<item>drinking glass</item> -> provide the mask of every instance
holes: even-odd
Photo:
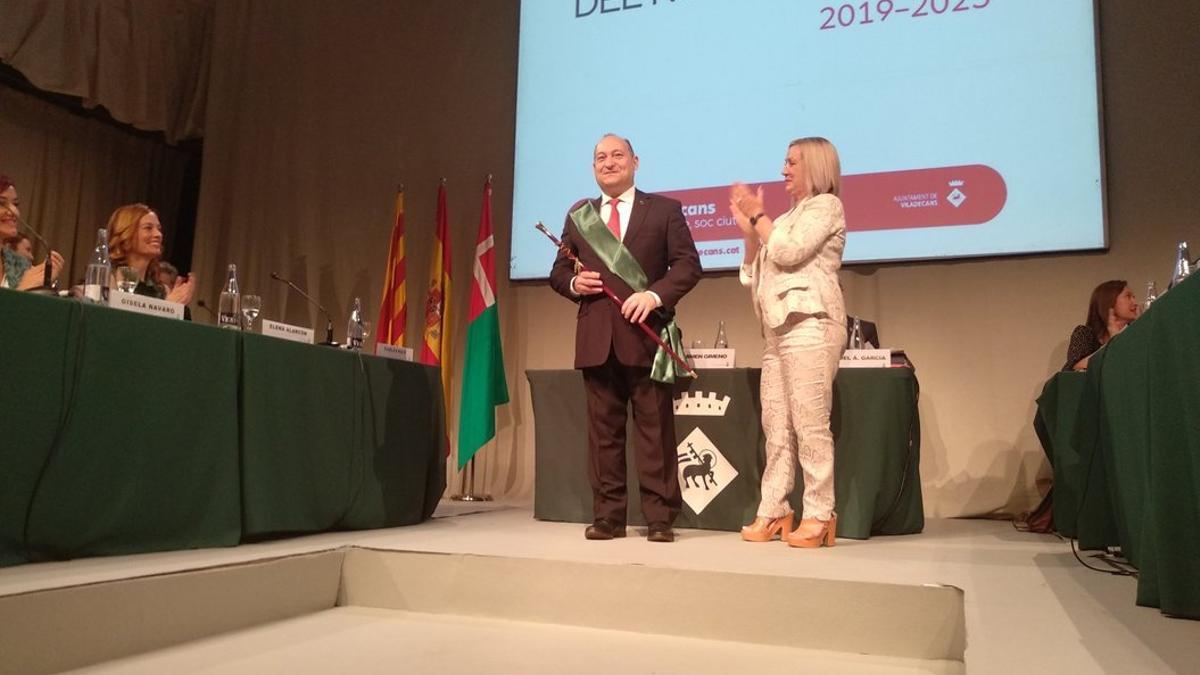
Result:
[[[247,331],[253,331],[255,318],[260,314],[261,306],[261,297],[256,295],[245,295],[241,297],[241,309],[244,319],[244,324],[243,329]]]
[[[122,266],[117,268],[116,273],[116,279],[119,291],[126,293],[134,293],[139,281],[139,275],[137,270],[128,266]]]

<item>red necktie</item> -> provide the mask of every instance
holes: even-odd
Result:
[[[611,209],[609,218],[607,224],[609,230],[611,231],[618,241],[621,241],[620,216],[617,206],[619,203],[619,199],[611,199],[609,203]]]

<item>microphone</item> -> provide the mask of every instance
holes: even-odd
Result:
[[[46,253],[44,264],[43,286],[31,290],[29,292],[35,293],[57,295],[52,276],[52,266],[50,263],[50,257],[51,247],[45,238],[34,228],[7,205],[3,208],[13,215],[16,219],[19,225],[32,235],[45,247]]]
[[[275,272],[270,272],[270,277],[275,280],[284,283],[307,300],[323,314],[327,320],[326,333],[325,341],[317,344],[324,346],[339,347],[338,343],[333,340],[333,326],[330,314],[324,307],[294,283],[287,279],[282,277]]]
[[[216,314],[207,304],[203,299],[197,301],[198,306],[202,308],[207,312],[214,318],[216,318]]]

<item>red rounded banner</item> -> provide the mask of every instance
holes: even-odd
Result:
[[[983,224],[998,215],[1006,202],[1007,188],[1002,176],[989,166],[975,164],[958,166],[843,176],[841,197],[845,206],[848,231],[869,231]],[[668,191],[661,193],[681,201],[684,213],[695,240],[710,241],[740,239],[741,235],[729,211],[729,185],[702,188]],[[766,212],[773,215],[781,213],[789,207],[789,200],[782,181],[763,183]]]

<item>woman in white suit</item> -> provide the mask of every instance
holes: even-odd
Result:
[[[766,461],[756,519],[741,530],[746,541],[770,541],[777,535],[793,547],[833,546],[835,537],[833,442],[830,426],[832,384],[846,340],[844,300],[837,280],[846,238],[844,210],[839,198],[840,164],[835,147],[825,138],[802,138],[790,143],[782,172],[793,206],[775,219],[763,213],[762,188],[755,191],[740,183],[732,186],[730,208],[745,238],[745,255],[740,274],[741,283],[749,288],[765,341],[761,381],[762,422],[766,438]],[[795,531],[789,499],[795,480],[797,463],[803,474],[803,517]]]

